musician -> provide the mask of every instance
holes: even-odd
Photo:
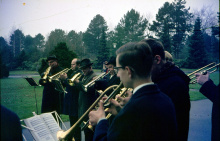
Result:
[[[55,87],[53,83],[48,81],[44,84],[40,79],[39,83],[43,86],[44,86],[43,93],[42,104],[41,109],[41,113],[43,113],[55,111],[59,114],[61,114],[62,109],[63,93],[58,92],[60,91],[55,90]],[[53,56],[49,56],[46,61],[48,62],[48,64],[51,68],[49,73],[48,76],[51,76],[63,70],[59,65],[57,57],[54,54]],[[44,72],[41,76],[42,77],[44,76]]]
[[[120,79],[121,78],[117,77],[116,71],[115,73],[114,67],[116,66],[116,58],[117,57],[114,56],[110,57],[110,58],[106,65],[107,65],[108,70],[109,74],[103,79],[99,80],[95,82],[95,89],[102,90],[104,91],[107,87],[114,85],[118,85],[120,83]]]
[[[173,58],[171,54],[167,51],[165,51],[165,58],[166,62],[170,61],[168,62],[173,62]]]
[[[20,141],[24,140],[22,138],[22,130],[20,120],[16,113],[15,113],[7,108],[1,105],[1,110],[0,108],[1,114],[1,141]]]
[[[220,94],[219,89],[220,91],[220,85],[216,86],[210,78],[208,73],[204,75],[200,73],[196,73],[195,75],[197,80],[197,83],[201,85],[200,92],[213,102],[212,113],[212,131],[211,140],[214,141],[219,141],[220,139],[220,109],[219,111],[220,103]]]
[[[85,85],[92,81],[94,78],[95,80],[96,75],[93,70],[92,67],[93,62],[92,64],[90,60],[91,59],[83,59],[80,63],[80,69],[82,70],[83,74],[80,80],[77,79],[74,81],[76,85],[79,90],[79,94],[78,105],[79,103],[78,113],[79,119],[93,103],[96,99],[95,91],[94,87],[88,88],[88,91],[86,92],[83,87]],[[85,136],[85,140],[88,141],[92,140],[93,136],[93,132],[88,129],[86,129],[84,130]],[[87,120],[89,119],[84,119]]]
[[[178,141],[187,141],[189,128],[189,119],[190,107],[189,86],[190,78],[181,70],[173,63],[168,61],[167,63],[165,60],[165,55],[164,48],[161,42],[154,39],[145,39],[141,41],[147,43],[148,43],[152,50],[154,59],[152,69],[152,81],[157,84],[161,91],[163,92],[171,98],[175,106],[176,115],[178,131]]]
[[[75,85],[71,86],[68,82],[68,79],[70,79],[75,75],[79,73],[82,74],[82,71],[79,69],[80,65],[80,61],[76,58],[74,58],[71,62],[71,68],[73,71],[69,78],[68,77],[66,73],[61,75],[60,74],[60,79],[65,82],[63,82],[63,83],[66,88],[67,93],[65,93],[64,99],[63,114],[68,115],[69,115],[70,125],[71,128],[74,125],[78,119],[78,105],[79,91]],[[80,128],[75,130],[77,131],[74,133],[74,137],[76,141],[80,140],[81,136],[81,132]]]
[[[171,141],[175,140],[176,134],[176,126],[175,111],[174,106],[170,98],[160,91],[156,85],[152,83],[150,74],[151,70],[152,62],[152,54],[150,49],[147,44],[142,42],[143,43],[128,43],[121,47],[116,51],[117,56],[116,61],[117,76],[118,76],[125,87],[134,89],[132,97],[122,110],[116,116],[109,128],[108,127],[108,122],[105,118],[105,114],[102,101],[100,101],[99,106],[100,106],[97,111],[91,111],[89,114],[89,119],[91,124],[96,126],[94,137],[93,139],[97,141],[100,140],[125,141],[127,140],[132,141],[141,141],[145,140],[158,141],[162,140],[165,141]]]

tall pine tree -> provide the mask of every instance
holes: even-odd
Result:
[[[199,17],[198,17],[195,22],[194,29],[193,33],[190,39],[189,48],[189,55],[186,63],[189,65],[186,65],[190,68],[199,68],[205,66],[207,63],[207,55],[205,51],[205,47],[204,38],[203,34],[201,30],[201,21]]]
[[[104,61],[108,60],[109,54],[110,54],[109,52],[109,48],[107,46],[106,34],[103,28],[102,33],[102,34],[99,46],[99,50],[97,58],[97,64],[96,64],[98,69],[102,69],[101,68]]]

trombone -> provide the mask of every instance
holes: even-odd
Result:
[[[58,131],[57,134],[57,139],[61,141],[66,141],[71,140],[72,137],[72,140],[75,140],[73,136],[73,132],[76,128],[78,126],[82,123],[84,118],[87,116],[88,116],[89,113],[97,104],[105,94],[108,91],[112,89],[114,89],[114,91],[110,94],[111,98],[113,97],[117,94],[118,90],[123,86],[122,83],[122,82],[118,85],[113,85],[107,88],[96,100],[89,108],[78,120],[71,128],[64,132],[63,130]],[[105,101],[106,103],[107,98]],[[109,100],[110,98],[108,99]]]
[[[211,73],[215,72],[218,68],[220,64],[220,63],[216,64],[217,63],[213,62],[209,64],[191,73],[186,76],[189,76],[191,80],[190,79],[190,84],[194,84],[198,82],[197,81],[196,78],[195,73],[199,72],[204,75],[207,74],[207,71],[211,71],[208,73],[212,74]]]
[[[103,78],[110,73],[110,71],[107,73],[103,73],[98,76],[93,80],[88,83],[89,84],[83,85],[83,88],[86,93],[87,91],[89,86],[90,88],[92,86],[96,83],[94,82]]]
[[[125,97],[126,96],[126,92],[128,91],[132,91],[134,89],[130,88],[122,88],[120,93],[119,96],[120,97]],[[86,122],[84,122],[84,125],[81,130],[83,130],[87,127],[91,130],[93,131],[93,126],[91,125],[89,125],[89,120]],[[110,118],[112,114],[111,113],[107,113],[109,114],[106,116],[106,119],[109,119]],[[106,104],[103,106],[108,107],[109,105],[109,104]],[[106,109],[104,110],[105,112],[109,109],[107,107]],[[118,102],[120,101],[116,98],[115,100]]]

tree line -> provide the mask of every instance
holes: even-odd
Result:
[[[210,7],[204,7],[199,11],[195,11],[194,13],[190,13],[190,9],[185,6],[187,0],[174,0],[172,3],[165,2],[156,15],[156,19],[150,24],[149,20],[134,9],[129,10],[120,20],[114,29],[110,31],[104,18],[104,17],[98,14],[92,19],[86,31],[77,33],[73,30],[66,32],[61,29],[56,29],[50,32],[46,41],[44,36],[40,33],[33,37],[29,35],[24,35],[21,29],[16,29],[10,36],[9,44],[3,37],[0,37],[1,73],[1,77],[8,75],[7,70],[23,69],[28,70],[34,70],[38,71],[44,69],[47,64],[45,60],[46,57],[53,54],[59,56],[62,67],[70,67],[70,60],[75,57],[78,57],[79,59],[90,58],[94,64],[94,68],[100,69],[104,61],[108,60],[110,56],[115,55],[115,52],[119,47],[128,42],[139,41],[145,38],[155,38],[160,40],[164,44],[164,48],[173,55],[174,61],[178,66],[188,68],[198,68],[203,66],[210,62],[217,61],[219,60],[219,13],[214,13]]]

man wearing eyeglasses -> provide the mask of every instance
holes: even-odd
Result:
[[[120,81],[120,78],[118,77],[117,76],[116,70],[114,69],[116,66],[116,58],[117,57],[114,56],[110,57],[110,58],[106,65],[107,65],[108,70],[109,74],[103,79],[99,80],[95,82],[95,89],[99,90],[103,90],[103,91],[110,86],[115,85],[119,85]]]
[[[53,83],[48,81],[45,84],[40,81],[39,82],[43,87],[44,85],[43,94],[41,110],[41,113],[43,113],[55,111],[59,114],[61,114],[62,108],[63,94],[60,94],[59,91],[55,90],[55,87]],[[48,76],[51,76],[63,70],[59,65],[57,57],[54,54],[53,56],[49,56],[46,61],[48,62],[48,64],[51,68],[49,73]],[[43,78],[44,73],[41,75]]]
[[[122,141],[126,140],[133,141],[144,141],[148,140],[153,141],[172,141],[176,140],[176,129],[177,131],[176,122],[175,111],[174,106],[170,98],[163,93],[158,89],[157,85],[152,82],[151,77],[151,69],[153,61],[152,53],[150,47],[145,43],[142,42],[138,43],[128,43],[121,47],[116,51],[117,56],[116,59],[116,68],[118,71],[117,75],[125,87],[133,89],[133,94],[128,102],[115,117],[110,126],[105,118],[105,114],[103,105],[103,101],[100,101],[99,106],[100,106],[97,111],[91,111],[89,114],[89,120],[92,125],[96,125],[96,127],[93,140],[97,141],[102,140]]]

